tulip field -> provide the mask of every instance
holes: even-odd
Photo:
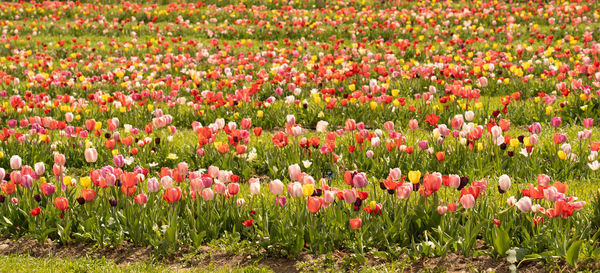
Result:
[[[357,270],[371,261],[421,260],[456,255],[466,258],[487,256],[503,263],[502,272],[516,272],[536,263],[552,263],[567,271],[600,269],[600,157],[600,2],[586,1],[295,0],[160,1],[0,2],[0,237],[66,245],[83,244],[101,248],[129,245],[148,248],[167,256],[182,249],[201,249],[225,237],[266,256],[293,260],[301,255],[346,254]]]

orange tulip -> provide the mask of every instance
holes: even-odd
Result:
[[[182,193],[181,189],[178,187],[172,187],[168,189],[167,189],[163,196],[163,199],[168,202],[171,203],[173,203],[178,201],[181,199]]]
[[[81,196],[86,200],[84,201],[89,202],[93,201],[96,195],[96,193],[94,190],[90,189],[84,189],[86,188],[82,189],[81,190]]]
[[[439,162],[442,162],[445,158],[445,153],[440,151],[441,152],[437,152],[436,155],[436,157]]]
[[[14,193],[16,189],[16,185],[12,182],[8,182],[1,185],[2,190],[5,194],[10,195]]]
[[[56,199],[55,197],[54,203],[55,207],[60,210],[68,210],[69,208],[69,206],[67,198],[63,197],[57,197]]]

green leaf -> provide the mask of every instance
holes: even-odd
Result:
[[[11,219],[6,218],[8,217],[3,216],[3,220],[4,220],[7,226],[11,226],[13,225],[12,221],[9,220]]]
[[[567,253],[566,260],[569,265],[574,266],[578,259],[580,249],[583,243],[584,242],[580,240],[578,241],[577,241],[572,244],[571,245],[567,251]]]
[[[494,238],[493,243],[495,248],[499,255],[503,256],[510,247],[510,242],[511,244],[510,238],[508,234],[504,229],[499,228],[497,229],[496,229]]]

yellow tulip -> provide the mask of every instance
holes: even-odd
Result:
[[[64,178],[63,176],[63,182],[62,180],[63,184],[64,184],[68,186],[72,186],[72,178],[69,176],[65,176]]]
[[[302,185],[302,189],[303,195],[307,197],[312,195],[313,194],[315,189],[314,184],[304,184],[306,185]]]
[[[561,151],[558,152],[558,157],[562,160],[566,159],[566,154],[565,152],[561,150]]]
[[[371,101],[369,105],[370,105],[371,110],[375,110],[377,107],[377,102],[373,101]]]
[[[91,184],[91,178],[89,176],[85,176],[85,177],[80,178],[80,185],[85,188],[88,188]]]
[[[376,208],[377,204],[377,202],[373,200],[371,202],[370,200],[369,207],[372,209],[370,210],[374,210]]]
[[[409,171],[408,176],[410,182],[414,184],[420,183],[419,182],[421,176],[421,172],[419,171]]]
[[[517,147],[519,145],[519,141],[516,139],[512,138],[510,141],[510,146],[515,147]]]

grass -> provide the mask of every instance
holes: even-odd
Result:
[[[84,258],[64,258],[58,257],[36,258],[25,255],[20,255],[16,256],[0,256],[0,272],[17,272],[24,273],[28,272],[43,273],[68,272],[81,272],[92,273],[99,272],[124,273],[147,272],[155,273],[180,272],[194,272],[198,273],[219,272],[242,272],[246,273],[273,272],[265,267],[258,267],[252,266],[232,268],[228,268],[212,266],[205,268],[191,268],[173,267],[146,262],[140,262],[127,265],[120,265],[110,260],[102,258],[98,259]]]

